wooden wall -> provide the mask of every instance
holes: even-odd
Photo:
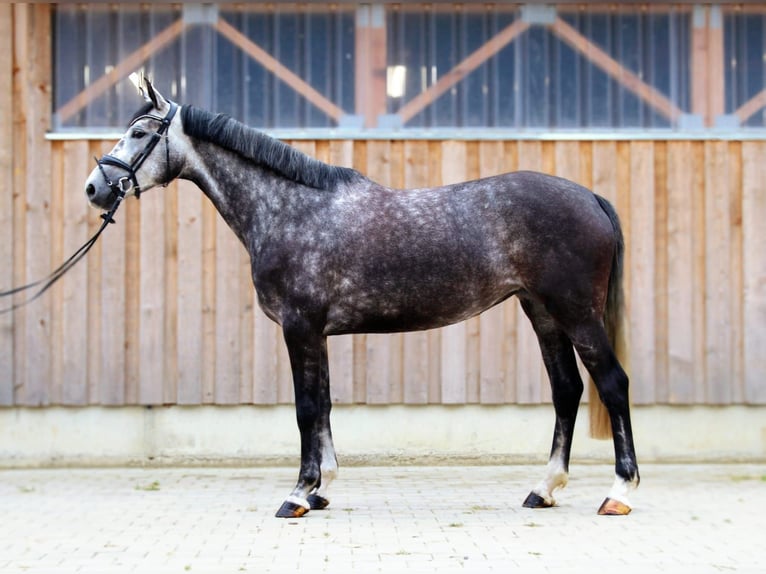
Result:
[[[388,185],[403,187],[438,185],[518,169],[535,169],[571,178],[612,200],[621,215],[627,241],[626,286],[629,315],[629,364],[634,402],[641,404],[766,404],[766,197],[762,185],[766,178],[766,141],[293,141],[296,147],[327,162],[351,166]],[[179,182],[128,201],[94,249],[50,294],[11,316],[0,315],[0,405],[167,404],[272,404],[292,401],[289,365],[279,330],[257,308],[246,253],[204,197],[191,183]],[[479,317],[441,330],[411,334],[344,336],[330,339],[332,394],[337,403],[389,404],[538,403],[551,400],[534,335],[514,299]],[[98,214],[86,206],[82,186],[96,156],[109,149],[114,141],[49,141],[50,168],[26,159],[25,171],[16,170],[16,194],[6,186],[0,193],[0,261],[4,272],[0,287],[41,276],[79,246],[99,226]],[[0,154],[0,169],[9,169]]]
[[[400,187],[436,185],[517,169],[536,169],[573,179],[614,201],[621,216],[627,239],[626,291],[629,310],[629,365],[636,404],[766,404],[766,212],[766,141],[370,141],[301,141],[295,146],[325,161],[352,166],[383,183]],[[91,253],[48,294],[23,310],[0,315],[0,406],[27,405],[222,404],[291,402],[292,392],[288,362],[279,331],[257,310],[245,253],[205,199],[192,185],[181,182],[128,202]],[[51,106],[50,53],[41,40],[50,34],[49,4],[0,4],[0,129],[0,290],[42,277],[85,241],[99,225],[98,214],[87,207],[82,188],[94,155],[101,156],[114,142],[90,141],[46,141]],[[477,318],[436,332],[338,337],[330,341],[333,399],[339,403],[541,403],[551,399],[536,342],[515,301],[510,301]]]

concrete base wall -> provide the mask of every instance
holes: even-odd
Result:
[[[80,408],[0,409],[0,467],[139,465],[154,464],[181,465],[212,464],[296,464],[299,451],[299,438],[293,406],[285,405],[274,407],[244,406]],[[340,465],[361,464],[507,463],[545,461],[550,447],[554,418],[551,406],[401,406],[357,406],[336,406],[333,411],[333,429]],[[694,462],[766,461],[766,407],[676,407],[654,406],[633,408],[634,433],[640,462]],[[573,448],[573,461],[612,461],[612,441],[597,441],[587,437],[587,415],[583,409]]]

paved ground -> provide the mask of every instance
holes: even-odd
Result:
[[[94,573],[303,572],[572,572],[588,570],[651,573],[766,572],[766,465],[643,465],[641,486],[633,497],[634,511],[629,517],[599,517],[594,513],[611,485],[612,473],[608,466],[573,465],[569,486],[559,494],[557,509],[527,510],[519,505],[542,472],[541,466],[344,468],[333,488],[332,507],[296,520],[279,520],[272,516],[292,485],[297,470],[289,468],[34,470],[0,471],[0,573]]]

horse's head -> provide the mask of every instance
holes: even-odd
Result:
[[[182,167],[182,152],[173,144],[184,140],[178,111],[178,105],[163,97],[147,79],[141,78],[139,89],[146,99],[146,103],[135,115],[124,135],[110,152],[97,161],[98,165],[87,178],[85,188],[86,194],[91,204],[102,209],[110,209],[118,199],[132,193],[136,196],[154,186],[167,184],[178,175]]]

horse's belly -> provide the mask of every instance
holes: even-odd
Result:
[[[474,290],[467,288],[459,290],[444,289],[441,293],[423,296],[413,292],[377,293],[358,294],[354,297],[341,297],[328,310],[325,334],[362,333],[381,333],[415,331],[442,327],[468,319],[478,314],[513,295],[520,287],[514,283],[496,284],[492,289]]]

